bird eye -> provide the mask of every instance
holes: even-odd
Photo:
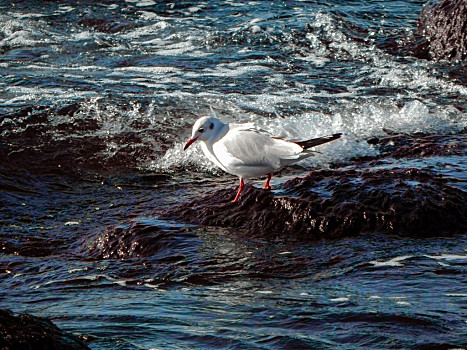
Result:
[[[209,128],[212,130],[214,128],[214,124],[212,123],[210,123]]]
[[[205,129],[203,128],[205,127],[200,127],[198,130],[198,132],[203,133]]]

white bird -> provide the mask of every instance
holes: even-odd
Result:
[[[224,171],[239,177],[240,183],[236,197],[232,202],[237,201],[244,186],[244,179],[267,175],[267,179],[264,185],[264,189],[270,189],[271,174],[282,169],[286,166],[297,162],[311,156],[313,152],[310,148],[341,138],[341,133],[299,142],[288,141],[277,137],[273,137],[267,133],[256,128],[253,123],[235,124],[225,124],[216,118],[205,116],[197,120],[193,126],[191,137],[184,146],[184,151],[197,140],[201,141],[202,150],[207,158]]]

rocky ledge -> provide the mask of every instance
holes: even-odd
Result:
[[[57,326],[47,319],[26,314],[15,316],[10,310],[0,309],[0,349],[5,350],[27,350],[31,349],[70,350],[80,350],[89,349],[89,347],[77,337],[71,334],[62,331]]]
[[[463,61],[467,56],[467,30],[466,26],[467,20],[467,1],[463,0],[443,0],[434,7],[426,6],[418,18],[418,24],[416,34],[417,41],[414,46],[413,52],[416,57],[435,60],[442,60]]]
[[[369,232],[377,232],[405,236],[429,237],[464,232],[467,228],[467,201],[466,193],[460,189],[449,185],[446,180],[415,168],[403,169],[394,169],[366,170],[359,171],[351,169],[311,171],[305,178],[296,178],[284,183],[282,187],[283,195],[274,194],[270,191],[258,189],[250,185],[245,187],[237,203],[228,202],[235,196],[235,188],[218,190],[205,196],[160,212],[159,216],[194,224],[235,228],[242,234],[257,237],[306,240],[339,239]]]

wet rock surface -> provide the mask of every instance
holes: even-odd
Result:
[[[162,228],[154,224],[132,223],[127,227],[119,227],[113,226],[107,227],[104,231],[97,233],[94,237],[88,238],[83,242],[82,246],[85,246],[84,256],[93,259],[108,259],[106,258],[116,259],[137,258],[157,255],[158,253],[162,253],[168,257],[170,257],[171,248],[177,245],[178,238],[183,235],[186,230],[175,227],[167,227]]]
[[[419,169],[352,170],[318,170],[310,172],[306,177],[293,179],[284,183],[283,188],[288,196],[275,196],[272,192],[246,186],[238,203],[229,203],[235,194],[235,188],[219,190],[206,196],[164,211],[161,216],[167,218],[174,218],[190,223],[204,225],[236,228],[245,235],[257,237],[301,239],[308,240],[337,239],[369,232],[376,232],[406,236],[428,237],[464,231],[467,227],[467,202],[466,193],[459,189],[451,187],[445,181]]]
[[[60,240],[45,240],[44,238],[31,236],[19,237],[15,236],[11,237],[0,233],[0,248],[2,253],[27,257],[46,257],[58,252],[64,250],[66,246],[64,241]]]
[[[433,7],[425,7],[419,17],[418,26],[416,33],[418,40],[413,49],[415,57],[435,60],[450,60],[455,61],[464,60],[467,56],[467,2],[464,0],[444,0]]]
[[[465,133],[453,136],[427,135],[421,133],[412,135],[402,134],[392,134],[389,132],[387,137],[379,138],[373,138],[366,141],[379,149],[380,154],[376,158],[380,159],[390,157],[398,159],[403,158],[438,156],[452,156],[450,155],[460,156],[466,153],[467,149],[467,137]]]
[[[79,350],[90,349],[87,345],[74,335],[64,332],[53,323],[45,318],[24,314],[16,316],[9,310],[0,309],[0,348],[7,350],[51,349],[58,350]]]

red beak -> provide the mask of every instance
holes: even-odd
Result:
[[[187,142],[184,147],[184,151],[193,143],[196,141],[199,136],[197,136],[193,138],[190,138]]]

